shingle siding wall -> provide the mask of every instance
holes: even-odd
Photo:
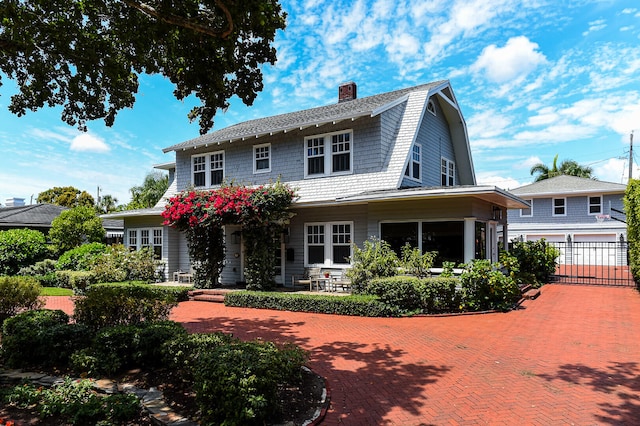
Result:
[[[559,196],[554,198],[566,198],[566,216],[553,216],[553,198],[537,198],[533,199],[533,205],[532,216],[529,217],[525,216],[521,217],[520,210],[508,210],[508,219],[509,223],[518,224],[548,223],[593,223],[595,220],[594,215],[588,215],[588,196],[582,195],[580,196]],[[618,210],[623,210],[622,194],[616,195],[603,195],[603,214],[610,214],[618,218],[620,215],[611,211],[611,207]],[[523,199],[530,199],[525,196],[522,196]]]
[[[422,147],[422,162],[421,166],[422,170],[422,181],[419,182],[405,177],[402,182],[402,187],[431,186],[441,186],[441,157],[444,157],[456,163],[456,174],[455,178],[456,184],[459,184],[458,165],[455,157],[452,140],[448,124],[436,96],[432,96],[431,99],[434,103],[436,110],[436,116],[425,110],[422,123],[418,132],[417,141]]]
[[[353,130],[353,142],[352,146],[353,158],[352,168],[355,174],[379,171],[382,163],[380,141],[380,117],[367,117],[353,121],[341,122],[333,126],[325,126],[308,128],[301,131],[296,131],[267,136],[256,139],[223,144],[195,150],[177,151],[176,156],[177,173],[176,174],[178,191],[191,187],[191,159],[193,155],[212,153],[223,150],[225,154],[225,178],[239,183],[252,184],[266,184],[279,178],[284,182],[304,180],[305,154],[304,138],[308,136],[337,132],[345,130]],[[267,143],[271,143],[271,172],[253,174],[253,146]],[[330,149],[330,145],[325,145],[325,149]]]

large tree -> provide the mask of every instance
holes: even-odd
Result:
[[[533,166],[530,171],[530,175],[537,175],[534,181],[536,182],[561,175],[567,175],[593,179],[595,179],[592,168],[587,166],[583,166],[573,160],[564,160],[558,167],[558,156],[557,153],[550,168],[543,163],[538,163]]]
[[[94,208],[86,206],[80,206],[64,211],[57,217],[53,220],[48,235],[51,241],[59,252],[62,253],[85,243],[96,242],[103,242],[105,235],[105,231],[102,225],[101,219],[97,216]]]
[[[161,198],[165,193],[168,188],[168,175],[158,171],[155,171],[147,174],[142,185],[129,188],[132,195],[132,201],[127,206],[128,210],[132,209],[149,208],[153,207]]]
[[[118,111],[133,106],[138,88],[138,74],[163,74],[175,85],[174,96],[180,101],[193,93],[203,104],[191,109],[189,120],[199,119],[201,134],[211,129],[217,108],[227,109],[229,97],[236,95],[250,106],[263,86],[261,64],[276,62],[276,52],[272,45],[277,30],[285,27],[285,15],[278,0],[150,0],[146,1],[132,0],[0,0],[0,70],[18,84],[19,92],[10,99],[9,110],[19,116],[24,115],[27,109],[36,110],[44,106],[63,105],[62,120],[83,130],[89,120],[102,119],[111,127]]]
[[[94,199],[88,192],[80,190],[72,186],[65,187],[53,187],[39,194],[37,198],[37,203],[45,203],[58,205],[71,208],[78,206],[84,206],[93,207],[95,203]]]

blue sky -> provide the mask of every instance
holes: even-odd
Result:
[[[630,132],[636,130],[636,152],[640,152],[640,2],[634,0],[355,0],[287,0],[281,2],[288,14],[286,30],[277,35],[278,63],[264,68],[265,88],[250,108],[236,98],[229,109],[216,115],[214,130],[240,121],[334,103],[340,82],[356,81],[360,97],[449,78],[466,121],[478,184],[495,185],[508,190],[531,182],[530,167],[540,161],[550,165],[556,153],[560,160],[571,159],[592,167],[599,180],[627,183]],[[0,93],[0,203],[11,197],[25,198],[27,203],[49,187],[71,185],[96,195],[97,187],[126,204],[130,199],[129,188],[141,183],[153,165],[175,160],[173,154],[162,154],[162,148],[199,136],[198,125],[188,123],[187,112],[198,103],[194,97],[181,102],[172,97],[172,85],[159,76],[143,76],[134,109],[121,111],[111,129],[99,121],[91,122],[85,134],[61,122],[59,108],[46,108],[19,118],[7,112],[8,101],[16,85],[4,77]],[[636,164],[632,175],[640,179],[640,171]]]

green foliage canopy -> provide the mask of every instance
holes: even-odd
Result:
[[[79,246],[84,243],[95,242],[102,242],[105,236],[105,231],[102,225],[102,221],[96,214],[94,208],[85,206],[80,206],[62,212],[57,218],[53,220],[51,228],[48,235],[50,239],[59,251],[66,251]]]
[[[558,167],[557,163],[558,159],[557,153],[550,168],[543,163],[536,163],[530,170],[530,174],[533,175],[537,174],[535,181],[536,182],[558,176],[563,175],[567,175],[591,179],[595,179],[592,168],[587,166],[583,166],[573,160],[564,160]]]
[[[156,203],[160,200],[168,188],[168,175],[160,172],[152,172],[147,174],[142,185],[129,188],[133,199],[126,207],[127,210],[147,208],[154,207]]]
[[[80,190],[72,186],[68,186],[66,187],[53,187],[39,194],[37,200],[38,203],[44,203],[53,204],[65,207],[71,208],[79,206],[87,206],[92,207],[95,203],[94,199],[88,192]]]
[[[119,110],[133,107],[139,84],[138,74],[162,74],[175,85],[174,95],[179,101],[193,94],[201,100],[202,106],[194,107],[189,114],[190,120],[199,119],[201,134],[210,129],[217,109],[227,109],[229,97],[236,95],[249,106],[263,87],[262,64],[276,62],[276,50],[271,46],[277,30],[285,28],[285,15],[278,0],[179,0],[168,2],[157,0],[82,0],[22,1],[0,0],[0,71],[17,83],[19,92],[10,98],[9,111],[20,116],[44,106],[62,105],[62,121],[85,131],[88,120],[104,119],[106,125],[111,127]]]
[[[45,237],[40,231],[25,229],[0,230],[0,275],[11,275],[15,274],[22,268],[33,264],[44,259],[49,253]]]
[[[630,270],[637,284],[640,280],[640,180],[635,179],[631,179],[628,184],[623,201],[624,201],[627,225],[627,235],[629,247],[629,256]]]

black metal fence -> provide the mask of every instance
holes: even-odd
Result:
[[[617,286],[636,286],[629,269],[628,262],[628,244],[625,240],[617,242],[548,242],[559,250],[558,265],[555,273],[551,278],[552,282],[575,284],[610,285]]]

